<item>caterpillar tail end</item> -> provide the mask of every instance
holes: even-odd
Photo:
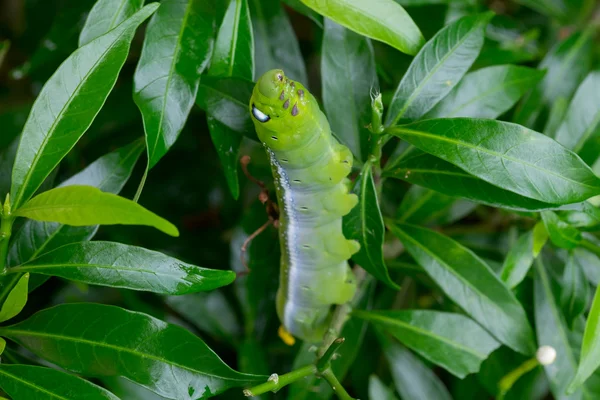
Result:
[[[280,325],[279,329],[278,330],[278,335],[283,342],[287,345],[289,346],[293,346],[294,345],[296,341],[293,335],[289,332],[286,329],[283,325]]]

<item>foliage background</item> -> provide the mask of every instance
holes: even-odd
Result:
[[[564,346],[554,367],[536,367],[522,376],[506,395],[506,399],[593,398],[600,395],[600,376],[596,372],[586,383],[586,391],[567,396],[563,391],[577,367],[584,328],[600,266],[595,233],[600,225],[596,201],[587,202],[583,211],[544,214],[539,236],[534,228],[541,214],[510,209],[492,193],[470,184],[471,202],[435,192],[403,181],[404,169],[395,178],[384,180],[379,204],[385,216],[431,228],[478,254],[512,288],[536,334],[538,345],[561,342]],[[593,1],[540,0],[502,1],[399,0],[428,41],[444,26],[464,16],[477,16],[491,9],[496,14],[487,25],[484,44],[469,71],[509,64],[531,67],[529,71],[513,71],[522,80],[485,103],[476,99],[473,116],[516,122],[555,138],[576,91],[585,78],[590,91],[580,99],[585,115],[600,115],[595,71],[598,65],[598,5]],[[211,114],[194,105],[175,144],[149,172],[139,203],[178,226],[181,235],[175,238],[141,226],[102,226],[94,238],[150,248],[203,268],[241,271],[240,248],[244,238],[267,220],[264,208],[257,199],[259,189],[239,172],[239,196],[234,197],[237,154],[224,167],[209,133]],[[274,311],[274,297],[277,286],[278,248],[276,231],[271,227],[253,242],[249,251],[250,275],[218,290],[175,297],[78,283],[54,277],[30,294],[26,307],[11,323],[25,320],[37,311],[62,303],[91,302],[115,305],[177,324],[200,336],[227,364],[239,371],[258,374],[283,373],[311,361],[305,345],[286,346],[277,335],[278,321]],[[294,78],[305,81],[312,92],[324,102],[329,118],[344,118],[344,107],[334,109],[350,85],[364,94],[357,102],[363,114],[349,129],[357,129],[359,151],[369,153],[371,144],[359,142],[370,134],[365,126],[370,120],[369,92],[379,84],[386,110],[413,57],[382,43],[345,31],[350,48],[324,42],[324,25],[333,24],[297,1],[248,0],[254,35],[254,79],[269,68],[282,68]],[[342,357],[334,365],[348,390],[357,398],[419,398],[481,399],[497,397],[500,379],[531,357],[502,346],[490,347],[471,374],[438,366],[436,361],[409,351],[359,318],[352,318],[345,327]],[[11,41],[0,67],[0,195],[9,191],[11,143],[22,130],[35,97],[63,60],[78,48],[79,35],[94,0],[3,0],[0,4],[0,37]],[[115,87],[93,124],[44,185],[48,188],[69,178],[100,157],[144,136],[144,123],[134,100],[134,76],[144,43],[144,29],[139,29]],[[400,241],[388,232],[383,249],[390,278],[401,290],[368,279],[359,308],[388,309],[424,309],[463,313],[416,261],[403,251]],[[239,154],[252,156],[251,173],[271,186],[272,178],[262,146],[244,137]],[[303,381],[271,397],[299,399],[328,398],[332,391],[319,381]],[[152,398],[153,394],[117,378],[93,379],[123,398]],[[577,151],[589,166],[597,166],[600,123],[589,120],[588,140]],[[144,154],[121,192],[122,197],[134,198],[145,169]],[[383,150],[383,161],[394,162],[408,144],[392,140]],[[533,270],[532,243],[545,242],[545,231],[551,238]],[[213,3],[216,16],[214,37],[230,2],[221,0]],[[431,357],[440,343],[417,337],[418,347]],[[545,290],[535,295],[536,270],[547,271]],[[464,335],[477,335],[479,325],[457,319]],[[493,75],[476,81],[471,93],[487,82],[503,79]],[[243,398],[238,388],[226,391],[222,398]],[[338,72],[356,61],[357,68],[344,77]],[[328,58],[335,69],[323,71],[323,58]],[[519,276],[509,275],[510,256]],[[326,96],[338,89],[339,94],[328,102]],[[445,116],[439,106],[430,115]],[[507,97],[508,108],[500,105],[502,95]],[[376,79],[360,79],[376,72]],[[376,166],[375,179],[379,185],[379,171]],[[536,69],[547,69],[544,78]],[[250,59],[239,65],[249,68]]]

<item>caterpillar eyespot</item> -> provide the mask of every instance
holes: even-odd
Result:
[[[275,184],[280,213],[279,218],[279,229],[281,252],[281,270],[280,285],[277,295],[277,312],[286,333],[310,342],[320,342],[326,330],[333,304],[345,304],[353,297],[356,287],[354,276],[347,262],[348,254],[358,251],[356,244],[345,238],[342,231],[342,217],[356,205],[356,196],[348,193],[347,177],[351,171],[352,159],[344,158],[340,163],[340,154],[350,153],[346,147],[339,144],[332,135],[328,124],[315,99],[301,83],[289,80],[281,70],[273,70],[266,73],[257,81],[249,106],[257,133],[269,156]],[[272,110],[271,117],[260,110]]]

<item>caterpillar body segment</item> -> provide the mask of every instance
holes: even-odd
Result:
[[[282,70],[270,70],[258,80],[253,92],[249,106],[258,136],[268,152],[275,183],[280,212],[279,220],[281,255],[280,285],[277,295],[277,312],[286,330],[293,335],[307,341],[315,342],[321,340],[329,322],[332,305],[346,303],[352,298],[356,289],[355,279],[347,261],[359,248],[358,243],[345,238],[342,232],[342,219],[358,202],[357,196],[348,192],[347,177],[352,167],[352,155],[349,149],[338,142],[331,133],[328,121],[319,108],[316,100],[300,83],[287,79]]]

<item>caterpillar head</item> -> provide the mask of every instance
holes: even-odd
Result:
[[[279,69],[267,71],[259,78],[254,88],[249,105],[249,109],[260,140],[273,150],[288,150],[299,146],[308,140],[302,129],[303,123],[310,112],[310,95],[303,85],[285,77],[284,72]]]

